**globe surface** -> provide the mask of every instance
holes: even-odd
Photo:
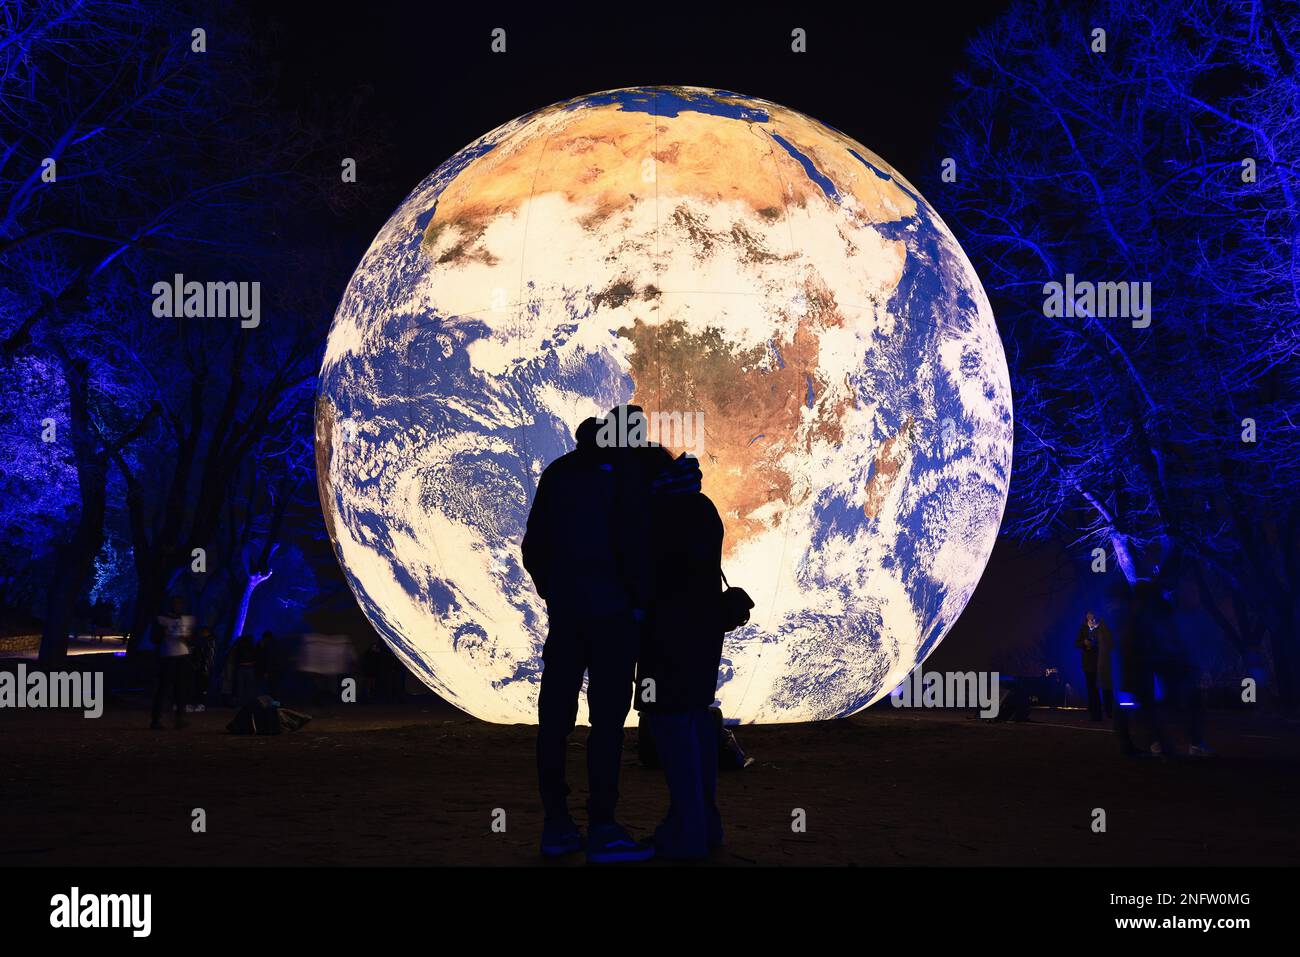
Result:
[[[702,413],[704,488],[725,520],[724,571],[757,600],[750,624],[727,635],[717,694],[725,715],[749,723],[844,717],[883,697],[935,648],[963,610],[989,558],[1005,505],[1012,450],[1012,414],[1006,362],[987,298],[969,261],[937,214],[902,176],[857,141],[796,111],[734,91],[655,86],[602,92],[546,107],[499,126],[446,161],[409,195],[378,234],[350,281],[332,324],[320,379],[316,424],[318,477],[326,522],[338,559],[363,611],[401,660],[435,692],[473,715],[495,722],[534,722],[547,614],[522,566],[519,547],[540,470],[574,445],[573,429],[582,419],[629,400],[655,412]]]

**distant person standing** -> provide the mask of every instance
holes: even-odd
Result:
[[[1114,681],[1115,638],[1111,630],[1104,621],[1100,621],[1099,626],[1095,633],[1097,637],[1097,682],[1100,693],[1102,708],[1106,719],[1113,719],[1115,704]]]
[[[106,601],[101,599],[95,602],[90,608],[90,618],[92,633],[97,642],[101,642],[108,630],[112,627],[113,607]]]
[[[1168,584],[1158,580],[1150,600],[1153,611],[1153,637],[1150,666],[1159,688],[1156,705],[1184,735],[1189,757],[1208,757],[1214,753],[1204,739],[1198,664],[1191,657],[1177,627],[1173,601],[1174,596]],[[1154,753],[1172,754],[1169,739],[1162,733],[1158,733]]]
[[[361,657],[362,693],[362,700],[368,703],[378,700],[380,691],[380,675],[384,665],[382,641],[376,636]]]
[[[1132,694],[1134,704],[1128,708],[1117,705],[1115,709],[1115,727],[1123,754],[1132,756],[1144,753],[1133,739],[1128,711],[1135,710],[1144,717],[1150,730],[1149,753],[1163,757],[1174,754],[1174,743],[1168,732],[1170,713],[1177,713],[1186,735],[1189,756],[1208,757],[1214,752],[1204,741],[1197,670],[1182,644],[1176,630],[1172,603],[1156,579],[1141,579],[1133,586],[1117,648],[1120,667],[1120,687]]]
[[[276,640],[271,630],[265,630],[257,646],[257,663],[258,683],[260,692],[275,697],[278,685],[278,648]]]
[[[252,703],[258,697],[258,668],[259,658],[257,645],[252,634],[246,633],[239,636],[231,652],[232,666],[234,678],[233,691],[237,706],[244,706]]]
[[[1154,677],[1151,666],[1150,651],[1151,620],[1149,590],[1140,580],[1131,589],[1125,601],[1119,633],[1116,637],[1117,677],[1116,688],[1127,693],[1129,700],[1121,701],[1117,699],[1114,714],[1114,728],[1121,751],[1125,756],[1136,757],[1146,753],[1146,749],[1139,748],[1133,734],[1140,714],[1155,738],[1157,726],[1153,720],[1154,700]]]
[[[1103,702],[1099,683],[1100,649],[1103,637],[1108,649],[1111,643],[1108,627],[1092,611],[1088,610],[1075,642],[1081,653],[1081,664],[1085,679],[1089,712],[1092,721],[1101,721],[1103,716]]]
[[[170,690],[175,710],[175,726],[179,729],[186,726],[184,715],[192,680],[190,666],[190,643],[193,637],[194,617],[185,613],[183,598],[176,596],[171,599],[171,612],[157,618],[160,631],[158,645],[158,680],[153,702],[151,729],[162,729],[161,716],[165,696]]]
[[[193,703],[190,710],[200,712],[204,711],[214,657],[214,640],[211,627],[203,626],[198,629],[191,647],[191,667],[193,674],[193,681],[191,699]]]

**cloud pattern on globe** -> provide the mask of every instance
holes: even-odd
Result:
[[[626,400],[655,411],[703,412],[703,485],[725,519],[725,572],[757,600],[750,624],[727,635],[717,695],[725,715],[747,722],[785,722],[847,716],[884,696],[933,650],[960,614],[982,574],[1001,523],[1012,460],[1012,411],[1006,362],[987,298],[969,261],[939,216],[901,175],[855,140],[794,110],[732,91],[659,86],[602,92],[550,106],[502,125],[451,157],[414,190],[380,231],[352,277],[333,321],[321,373],[316,426],[318,478],[329,533],[345,575],[367,617],[396,653],[432,690],[471,714],[495,722],[534,722],[547,613],[522,567],[519,546],[539,474],[570,447],[576,423]]]

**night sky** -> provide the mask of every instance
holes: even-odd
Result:
[[[715,86],[761,97],[800,110],[860,140],[917,183],[938,154],[936,136],[969,35],[993,19],[1007,4],[983,1],[937,12],[919,5],[885,10],[771,16],[692,12],[679,18],[661,10],[644,19],[620,19],[615,5],[598,20],[559,12],[481,13],[422,4],[377,4],[362,17],[320,16],[315,7],[280,5],[263,13],[272,43],[270,54],[281,72],[278,93],[288,107],[359,113],[363,124],[386,144],[384,182],[373,208],[357,216],[359,253],[408,191],[447,157],[501,122],[554,102],[609,88],[661,84]],[[790,32],[796,25],[808,31],[808,53],[792,54]],[[490,32],[498,26],[507,30],[507,54],[490,53]]]

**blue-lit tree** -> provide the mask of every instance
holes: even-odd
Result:
[[[1130,582],[1162,572],[1199,593],[1200,603],[1244,653],[1267,637],[1281,693],[1294,702],[1300,688],[1294,644],[1300,584],[1300,516],[1294,491],[1300,470],[1296,396],[1300,394],[1300,208],[1300,77],[1300,12],[1294,4],[1112,1],[1068,10],[1016,6],[974,41],[941,152],[955,160],[956,181],[936,184],[934,193],[987,282],[1007,345],[1016,402],[1017,434],[1009,532],[1025,536],[1059,535],[1085,549],[1103,548]],[[1149,327],[1082,302],[1071,318],[1045,307],[1045,283],[1065,283],[1068,273],[1078,282],[1151,282]]]
[[[329,307],[317,268],[331,257],[287,249],[286,234],[303,231],[295,218],[314,177],[323,184],[338,162],[323,131],[278,114],[266,100],[266,75],[253,38],[232,11],[145,0],[55,2],[0,6],[0,386],[6,394],[0,436],[8,453],[0,482],[24,492],[0,502],[0,526],[14,526],[30,541],[44,626],[42,659],[62,657],[74,607],[86,598],[107,528],[117,521],[131,544],[137,584],[129,600],[131,641],[138,643],[168,590],[187,586],[196,547],[222,557],[220,528],[238,480],[286,427],[303,431]],[[153,285],[178,273],[199,281],[261,282],[262,315],[255,329],[229,319],[155,318]],[[4,580],[19,590],[21,553],[7,552]],[[53,420],[55,441],[42,443],[45,421]]]

